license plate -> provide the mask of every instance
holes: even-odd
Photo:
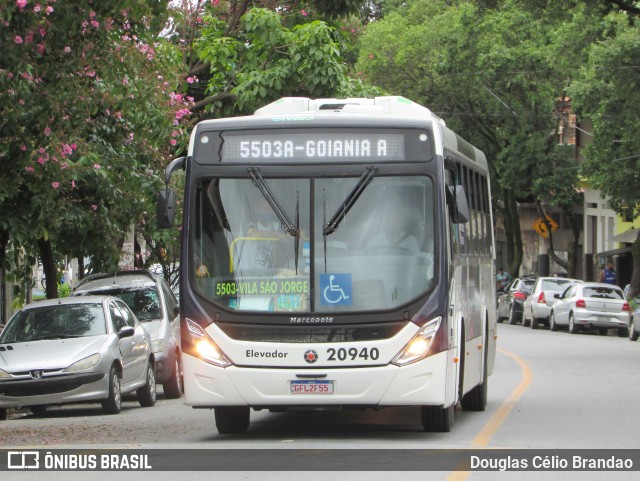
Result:
[[[290,388],[291,394],[334,394],[334,386],[333,381],[327,380],[296,380],[294,381],[290,381]]]
[[[597,316],[597,320],[600,322],[610,322],[613,320],[610,317],[606,316]]]

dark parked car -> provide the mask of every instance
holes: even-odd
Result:
[[[147,270],[132,270],[106,274],[94,274],[82,279],[74,289],[72,296],[84,295],[107,294],[120,298],[129,306],[145,329],[149,332],[156,363],[156,379],[163,387],[165,398],[179,398],[182,394],[183,388],[182,363],[178,303],[172,290],[162,276]]]
[[[504,319],[508,319],[509,324],[515,324],[523,321],[523,305],[526,298],[530,295],[537,276],[522,276],[514,279],[510,285],[502,292],[498,292],[497,303],[497,321],[501,323]]]

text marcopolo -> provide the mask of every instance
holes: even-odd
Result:
[[[518,457],[514,456],[498,457],[490,457],[470,456],[470,469],[475,470],[498,471],[525,470],[631,470],[635,467],[633,460],[628,458],[620,458],[613,455],[605,457],[590,457],[577,455],[569,456],[547,455],[543,456],[537,455],[529,457]]]

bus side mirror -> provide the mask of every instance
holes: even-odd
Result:
[[[450,204],[451,220],[454,224],[459,224],[468,222],[470,217],[470,213],[464,187],[460,185],[447,186],[448,199]]]
[[[160,191],[157,200],[157,227],[160,229],[164,229],[173,227],[174,223],[176,203],[175,192],[169,189],[164,189]]]

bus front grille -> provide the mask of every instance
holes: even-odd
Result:
[[[228,336],[235,340],[258,342],[305,343],[329,343],[344,342],[367,341],[387,339],[394,337],[407,323],[407,321],[390,323],[327,327],[323,326],[267,326],[245,325],[218,323],[218,327]]]

